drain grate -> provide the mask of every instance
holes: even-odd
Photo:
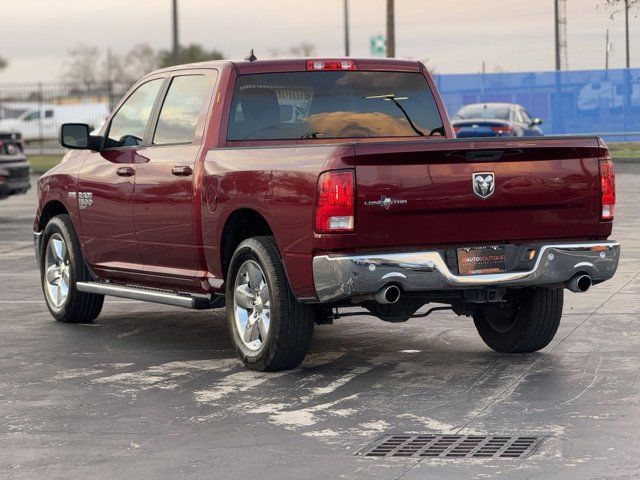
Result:
[[[358,453],[361,455],[371,457],[423,457],[446,458],[522,458],[531,454],[544,438],[540,436],[491,436],[469,435],[438,435],[434,434],[414,435],[387,435]]]

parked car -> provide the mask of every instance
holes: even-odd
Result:
[[[38,107],[27,109],[15,118],[0,119],[0,131],[20,132],[24,141],[31,141],[41,139],[58,139],[61,125],[66,122],[77,121],[88,124],[93,127],[101,124],[109,112],[107,103],[101,102],[90,102],[82,104],[62,105],[44,104]]]
[[[532,352],[545,347],[555,335],[562,315],[564,288],[578,293],[615,275],[621,246],[611,239],[615,199],[613,168],[606,145],[596,137],[535,138],[524,143],[517,138],[457,139],[427,68],[415,61],[338,59],[328,60],[222,61],[172,67],[149,74],[136,83],[113,112],[99,136],[92,136],[86,124],[67,124],[62,127],[61,144],[70,150],[63,161],[40,179],[34,238],[44,296],[52,316],[62,322],[90,322],[100,314],[105,294],[198,309],[226,307],[229,330],[238,355],[250,369],[277,370],[296,367],[305,357],[315,324],[326,324],[355,311],[341,308],[361,306],[384,321],[401,322],[430,313],[415,314],[426,303],[446,304],[458,315],[471,316],[484,342],[499,352]],[[282,115],[280,105],[301,104],[296,116]]]
[[[458,138],[473,137],[518,136],[540,136],[544,134],[540,128],[542,121],[538,118],[532,118],[526,110],[518,104],[502,103],[479,103],[464,106],[454,115],[452,123]]]
[[[24,153],[24,145],[19,133],[0,132],[0,200],[12,195],[26,193],[30,188],[30,165]]]

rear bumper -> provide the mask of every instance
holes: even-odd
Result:
[[[563,244],[547,244],[541,246],[534,266],[527,271],[511,271],[503,273],[476,275],[458,275],[452,271],[438,251],[391,253],[356,255],[325,255],[313,257],[313,273],[316,292],[320,302],[328,302],[347,298],[361,294],[371,294],[388,284],[396,284],[406,291],[430,291],[507,286],[547,286],[564,283],[579,273],[586,273],[597,283],[610,279],[617,269],[620,251],[620,243],[613,241]]]

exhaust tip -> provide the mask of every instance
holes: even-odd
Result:
[[[400,288],[392,284],[387,286],[383,287],[375,294],[375,298],[378,303],[385,304],[392,304],[396,303],[399,299],[401,294]]]
[[[570,291],[578,293],[585,292],[592,286],[592,281],[589,275],[584,274],[575,275],[568,283],[567,286]]]

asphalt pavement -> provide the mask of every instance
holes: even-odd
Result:
[[[222,311],[195,311],[109,298],[100,317],[91,325],[58,324],[49,316],[43,300],[32,248],[32,227],[36,193],[0,200],[0,478],[35,479],[213,478],[218,479],[472,479],[634,479],[640,477],[640,220],[640,164],[616,164],[618,196],[614,237],[622,242],[622,259],[616,277],[584,294],[566,293],[564,317],[552,345],[535,354],[505,355],[490,351],[479,338],[470,319],[446,312],[403,324],[389,324],[370,317],[341,318],[332,325],[317,326],[309,356],[300,368],[289,372],[259,373],[246,370],[232,352]],[[534,454],[522,459],[368,458],[355,453],[386,433],[439,433],[541,435],[546,436]]]

